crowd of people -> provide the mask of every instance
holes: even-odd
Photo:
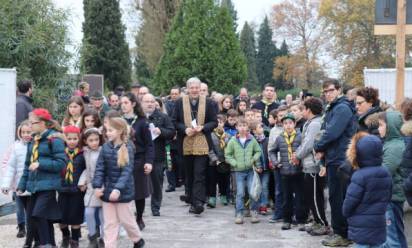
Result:
[[[270,214],[269,223],[282,223],[281,230],[294,228],[314,236],[327,236],[321,243],[325,246],[349,246],[354,242],[356,247],[408,247],[404,232],[403,205],[406,200],[412,205],[412,99],[406,99],[398,109],[381,103],[377,89],[366,87],[344,90],[338,80],[328,79],[322,83],[322,95],[319,99],[308,93],[302,93],[294,99],[291,94],[279,102],[274,85],[266,84],[260,97],[250,97],[247,88],[242,88],[236,97],[213,92],[209,95],[208,86],[195,77],[187,80],[186,87],[173,87],[168,97],[154,97],[148,87],[134,84],[127,93],[122,86],[105,96],[97,90],[89,94],[89,84],[81,81],[79,88],[67,103],[67,110],[60,126],[47,109],[31,107],[32,81],[25,80],[18,82],[17,121],[17,140],[5,156],[5,172],[2,177],[1,189],[4,194],[13,193],[17,208],[18,238],[27,238],[23,247],[55,247],[54,224],[58,222],[62,237],[60,247],[78,248],[82,222],[86,222],[90,247],[116,247],[119,234],[123,228],[135,247],[145,247],[141,232],[145,227],[143,219],[146,198],[150,197],[150,208],[153,216],[160,216],[165,174],[168,185],[164,192],[173,192],[179,187],[185,187],[180,199],[188,205],[190,214],[201,215],[207,207],[210,211],[217,207],[234,205],[234,224],[244,224],[248,217],[252,224],[260,222],[263,217]],[[331,212],[329,221],[326,214],[326,187]]]

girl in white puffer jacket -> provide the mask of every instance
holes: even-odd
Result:
[[[17,237],[21,238],[25,237],[26,233],[26,213],[25,209],[27,206],[29,195],[28,191],[22,195],[16,195],[16,189],[24,170],[27,151],[27,144],[31,141],[32,137],[32,131],[30,123],[27,120],[22,122],[19,126],[17,130],[17,134],[18,138],[12,146],[8,154],[6,154],[3,162],[5,165],[5,170],[1,182],[1,189],[4,194],[8,195],[11,190],[13,193],[13,197],[16,203],[16,210],[18,226],[18,232]],[[26,241],[31,243],[31,237],[27,237]]]

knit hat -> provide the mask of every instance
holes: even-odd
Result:
[[[32,111],[33,114],[39,118],[45,121],[51,121],[52,119],[52,117],[48,110],[43,108],[37,108]]]
[[[72,133],[80,134],[81,131],[79,127],[78,129],[78,127],[73,125],[69,125],[69,126],[64,127],[63,133],[65,134]]]
[[[286,114],[286,115],[282,117],[281,122],[282,122],[287,119],[289,119],[293,121],[294,123],[296,120],[293,114],[291,113],[290,113]]]
[[[100,100],[104,99],[103,98],[102,92],[97,90],[93,92],[90,96],[91,99]]]
[[[356,143],[356,160],[358,164],[359,167],[376,166],[380,166],[382,165],[383,147],[382,142],[377,136],[373,135],[367,135],[363,137]]]

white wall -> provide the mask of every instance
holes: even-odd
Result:
[[[396,95],[396,69],[364,69],[365,86],[368,86],[376,88],[379,90],[379,96],[380,100],[384,101],[390,104],[394,104]],[[405,97],[412,97],[412,68],[405,68]]]
[[[0,166],[2,167],[0,171],[0,179],[4,172],[3,157],[5,153],[10,147],[14,141],[15,136],[16,106],[16,69],[0,69]],[[7,196],[0,194],[0,206],[12,200],[10,194]]]

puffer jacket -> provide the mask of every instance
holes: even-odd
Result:
[[[403,186],[406,198],[410,206],[412,206],[412,120],[408,121],[406,121],[403,125],[401,129],[401,132],[405,135],[404,140],[405,138],[405,150],[403,154],[401,165],[401,166],[405,171],[405,176],[407,177],[404,181],[404,182]]]
[[[14,191],[17,189],[17,185],[19,181],[23,174],[27,152],[28,143],[21,140],[17,140],[12,146],[8,159],[6,163],[6,170],[2,179],[1,188],[8,189]],[[27,191],[25,195],[29,194]]]
[[[67,166],[62,170],[61,177],[62,186],[59,192],[69,193],[73,193],[81,191],[80,190],[78,186],[78,182],[86,166],[85,164],[85,160],[83,155],[83,151],[80,151],[73,159],[73,182],[71,183],[67,182],[65,178],[66,173],[67,169]],[[69,162],[68,154],[67,157],[67,162]]]
[[[213,131],[211,135],[212,143],[212,148],[209,152],[209,164],[212,165],[216,163],[217,161],[221,162],[225,162],[225,156],[224,147],[223,150],[220,146],[220,142],[219,138],[216,133],[216,129],[215,131]],[[224,138],[226,146],[231,138],[230,134],[224,133],[225,137]]]
[[[35,193],[40,191],[57,190],[61,190],[61,172],[67,163],[67,158],[65,152],[64,153],[65,145],[63,139],[61,138],[61,134],[51,129],[47,129],[40,137],[38,150],[39,156],[38,161],[40,166],[34,171],[30,171],[29,169],[34,141],[30,142],[28,145],[28,150],[25,162],[25,167],[21,178],[18,185],[18,190],[23,192],[27,191],[31,193]]]
[[[94,190],[92,186],[92,183],[95,172],[98,157],[100,152],[102,148],[100,146],[98,150],[91,150],[90,148],[86,147],[83,150],[83,154],[85,159],[86,167],[81,176],[78,183],[78,186],[87,186],[86,195],[85,193],[84,200],[84,205],[87,207],[101,207],[102,203],[101,199],[96,197],[94,193]]]
[[[302,140],[301,144],[296,151],[296,157],[301,160],[301,164],[303,168],[303,173],[319,173],[320,169],[319,165],[316,163],[313,150],[315,139],[320,133],[321,127],[321,119],[318,115],[312,119],[307,121],[303,127]]]
[[[133,146],[129,143],[127,146],[128,151],[129,161],[125,166],[119,167],[117,162],[118,156],[117,154],[120,146],[115,146],[112,142],[108,142],[103,145],[97,161],[95,173],[92,184],[93,188],[104,188],[103,195],[101,198],[104,202],[110,202],[109,197],[113,190],[119,190],[120,194],[119,199],[115,202],[123,203],[127,203],[134,200],[134,181],[133,176],[134,154]]]
[[[342,209],[344,217],[347,217],[348,225],[348,238],[359,244],[375,246],[384,243],[386,239],[386,222],[385,213],[388,205],[391,199],[392,179],[387,169],[381,166],[382,162],[382,145],[381,141],[377,136],[369,135],[360,139],[356,144],[356,149],[353,149],[353,143],[348,151],[353,157],[356,152],[356,160],[360,168],[354,172],[349,187],[348,187]]]
[[[400,113],[395,111],[386,112],[386,134],[384,140],[384,144],[383,149],[384,153],[383,158],[383,166],[387,168],[392,177],[393,184],[392,197],[392,201],[397,202],[405,202],[405,196],[403,188],[403,182],[405,175],[405,171],[401,166],[402,158],[404,154],[405,148],[405,142],[401,134],[400,130],[403,123],[402,117]]]
[[[254,165],[257,168],[261,168],[260,159],[261,153],[261,149],[257,141],[252,135],[248,135],[248,136],[244,145],[242,145],[239,139],[239,136],[233,137],[230,140],[225,150],[225,158],[226,162],[230,164],[233,171],[245,171],[253,168]]]
[[[285,135],[283,131],[277,138],[273,146],[269,151],[269,157],[275,167],[280,168],[280,173],[283,175],[294,175],[302,173],[302,169],[301,165],[292,165],[289,160],[288,150],[288,146],[285,139]],[[301,143],[301,133],[297,132],[292,144],[292,152],[296,152]],[[278,160],[278,155],[277,157],[278,151],[280,156],[280,160]]]

